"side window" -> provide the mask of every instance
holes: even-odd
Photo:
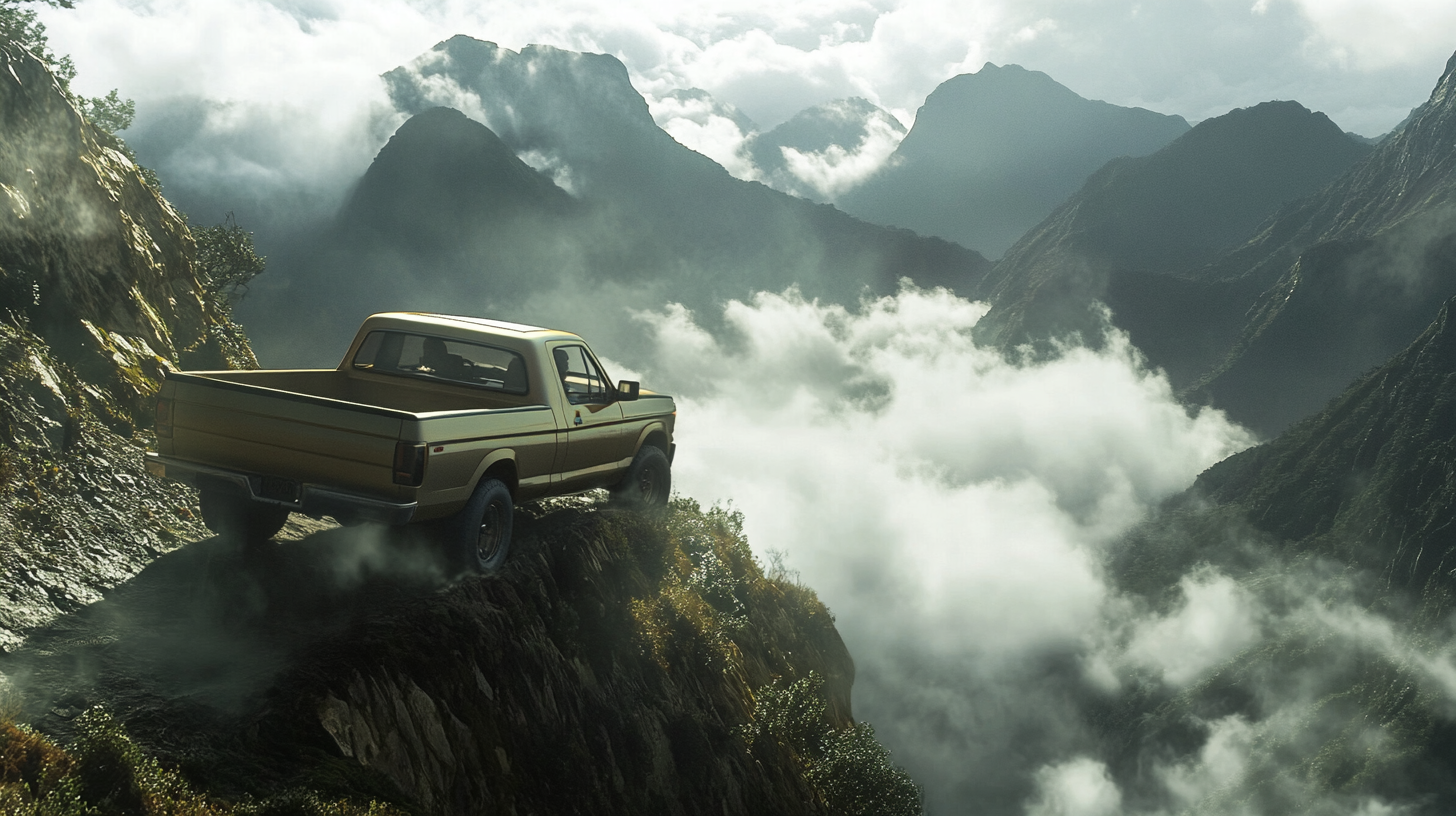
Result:
[[[528,383],[524,359],[519,354],[499,348],[456,340],[397,332],[371,332],[362,344],[352,364],[356,368],[382,373],[449,381],[522,395],[528,392]]]
[[[558,346],[552,350],[553,361],[558,375],[570,402],[574,404],[606,402],[610,400],[605,377],[583,346]]]

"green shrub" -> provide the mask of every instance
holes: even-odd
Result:
[[[135,816],[396,816],[401,812],[377,801],[362,805],[344,800],[329,800],[309,791],[285,791],[262,800],[230,803],[198,791],[178,772],[165,768],[139,748],[106,711],[94,708],[76,719],[78,737],[67,750],[29,729],[9,721],[0,721],[0,813],[22,816],[100,816],[104,814],[131,814]]]
[[[913,816],[922,812],[920,791],[905,770],[891,764],[889,751],[876,741],[872,726],[863,722],[839,729],[830,728],[826,720],[827,703],[823,695],[823,680],[813,671],[808,676],[784,687],[777,680],[758,691],[752,722],[743,731],[750,748],[761,748],[766,740],[772,740],[789,751],[800,761],[806,779],[834,813],[849,816]]]

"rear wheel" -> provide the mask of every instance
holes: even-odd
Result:
[[[671,487],[671,475],[670,464],[665,453],[661,449],[651,445],[644,445],[635,456],[623,480],[611,488],[610,492],[614,502],[626,507],[646,512],[660,512],[668,503]]]
[[[247,543],[257,543],[269,540],[280,531],[289,518],[291,511],[285,507],[253,501],[243,496],[223,489],[204,487],[199,491],[199,500],[204,524],[217,535],[238,535]]]
[[[497,572],[504,564],[509,554],[513,516],[513,501],[508,488],[499,479],[489,478],[481,481],[465,506],[445,528],[444,535],[447,554],[455,567],[462,572],[487,575]]]

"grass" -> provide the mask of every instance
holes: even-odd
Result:
[[[229,802],[196,790],[179,772],[166,768],[143,751],[104,709],[95,708],[78,717],[76,739],[71,745],[63,747],[9,718],[0,721],[0,812],[17,816],[99,816],[119,813],[128,816],[393,816],[404,813],[390,805],[374,801],[362,802],[327,798],[306,790],[287,790],[260,800]]]

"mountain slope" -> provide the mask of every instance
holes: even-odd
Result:
[[[1456,304],[1453,298],[1412,345],[1352,385],[1323,411],[1294,425],[1277,438],[1218,463],[1108,553],[1107,568],[1125,603],[1147,611],[1125,650],[1136,668],[1123,670],[1115,695],[1088,703],[1082,711],[1102,734],[1099,751],[1126,797],[1169,804],[1188,813],[1306,813],[1375,811],[1441,814],[1456,806],[1456,787],[1448,770],[1456,755],[1456,730],[1450,721],[1450,615],[1456,607],[1456,534],[1451,523],[1456,498]],[[1202,648],[1217,655],[1194,677],[1161,675]],[[1175,632],[1175,658],[1146,659],[1147,636]]]
[[[1224,258],[1202,274],[1211,279],[1233,283],[1269,281],[1226,357],[1203,379],[1193,396],[1226,407],[1240,420],[1266,431],[1276,430],[1313,411],[1360,372],[1392,355],[1420,332],[1429,314],[1456,290],[1456,59],[1454,55],[1427,103],[1418,108],[1400,131],[1384,141],[1371,155],[1318,194],[1280,214],[1248,246]]]
[[[839,206],[858,217],[943,237],[997,258],[1085,182],[1088,176],[1112,158],[1151,154],[1189,129],[1183,118],[1086,100],[1044,74],[1012,65],[1001,67],[988,63],[981,71],[948,79],[929,95],[895,154],[880,172],[838,199]]]
[[[142,450],[154,413],[153,397],[165,370],[185,364],[242,367],[253,363],[247,343],[216,301],[206,296],[196,266],[196,247],[185,221],[146,182],[112,136],[86,122],[44,63],[14,44],[0,43],[0,600],[0,652],[16,647],[29,629],[90,602],[202,529],[193,512],[190,490],[154,482],[143,467]]]
[[[105,704],[143,747],[184,768],[194,782],[229,799],[304,786],[331,797],[364,795],[440,814],[495,812],[549,813],[822,814],[845,812],[851,804],[834,791],[873,779],[868,805],[894,815],[920,812],[914,787],[851,717],[852,662],[827,611],[809,589],[763,575],[741,535],[741,517],[680,501],[661,523],[576,500],[523,509],[517,520],[513,557],[499,577],[444,582],[427,541],[384,540],[369,528],[335,528],[311,533],[247,558],[225,539],[205,539],[159,560],[96,606],[37,632],[0,667],[25,681],[28,715],[46,732],[69,737],[75,709]],[[858,736],[855,754],[818,755],[795,742],[795,729]],[[806,681],[788,696],[795,708],[775,707],[796,680]],[[71,670],[80,661],[99,669],[79,676]]]
[[[1243,312],[1260,291],[1255,282],[1220,285],[1199,279],[1197,270],[1227,250],[1244,242],[1280,206],[1315,192],[1370,153],[1371,148],[1349,138],[1328,118],[1292,102],[1271,102],[1208,119],[1151,156],[1115,159],[1092,176],[1080,191],[1015,245],[988,276],[984,294],[995,306],[977,329],[987,341],[1006,346],[1076,330],[1095,338],[1101,320],[1089,306],[1096,300],[1111,306],[1114,324],[1126,330],[1153,363],[1167,370],[1176,385],[1185,385],[1212,366],[1242,325]]]

